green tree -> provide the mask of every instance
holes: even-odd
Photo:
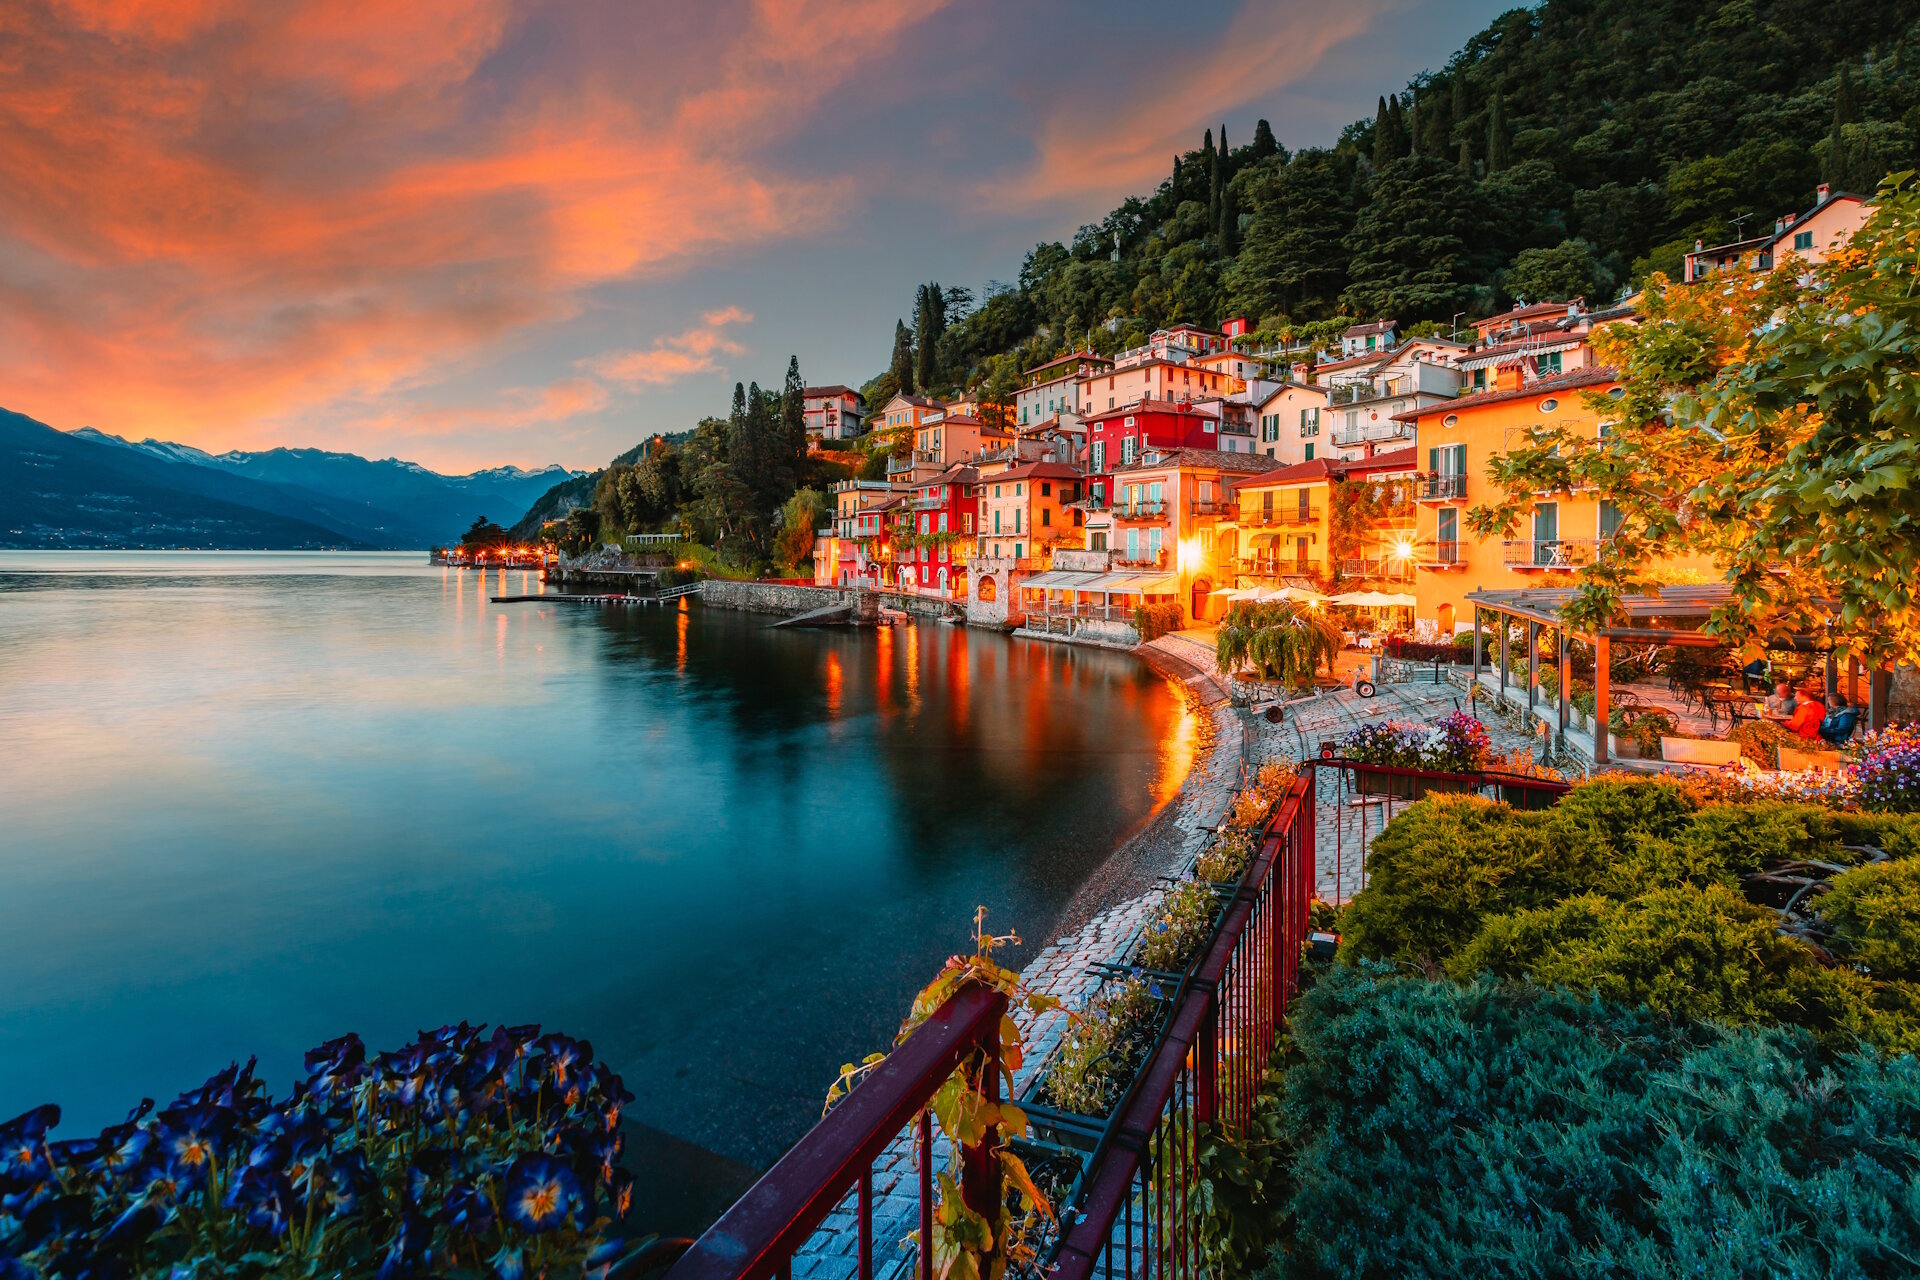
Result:
[[[1467,243],[1476,225],[1474,189],[1455,167],[1429,157],[1410,157],[1392,162],[1374,175],[1371,202],[1361,211],[1344,243],[1351,253],[1349,286],[1341,295],[1342,304],[1360,315],[1395,318],[1404,322],[1443,318],[1469,305],[1472,294]]]
[[[890,370],[894,380],[894,387],[897,392],[911,394],[915,391],[915,367],[912,335],[903,321],[897,321]]]
[[[482,516],[477,518],[465,533],[461,535],[460,544],[465,549],[482,549],[509,544],[512,540],[510,531]]]
[[[1824,179],[1839,190],[1848,190],[1847,180],[1853,176],[1848,170],[1846,127],[1857,122],[1857,109],[1854,99],[1849,66],[1843,62],[1838,69],[1833,98],[1833,112],[1822,167]]]
[[[1489,474],[1505,497],[1469,513],[1469,526],[1483,536],[1513,526],[1540,492],[1570,492],[1578,485],[1623,513],[1607,555],[1580,572],[1566,615],[1578,625],[1603,625],[1616,616],[1623,595],[1655,588],[1650,572],[1657,557],[1691,551],[1710,557],[1733,590],[1734,601],[1705,620],[1706,629],[1739,649],[1794,635],[1817,635],[1872,664],[1920,662],[1920,617],[1914,595],[1920,564],[1920,299],[1912,247],[1920,238],[1920,191],[1911,176],[1882,185],[1877,208],[1849,247],[1814,269],[1816,288],[1798,288],[1793,265],[1706,292],[1655,280],[1644,295],[1642,324],[1605,329],[1595,343],[1601,358],[1619,369],[1625,396],[1599,402],[1611,428],[1597,440],[1544,430],[1497,461]]]
[[[1491,97],[1488,115],[1487,170],[1489,174],[1497,173],[1509,164],[1511,140],[1505,114],[1502,96],[1497,90]]]
[[[922,391],[932,394],[940,378],[938,359],[939,345],[945,329],[945,295],[937,282],[920,286],[917,300],[915,333],[916,355],[915,375]]]
[[[785,474],[782,482],[790,488],[798,483],[808,451],[808,437],[804,414],[804,384],[797,361],[797,355],[792,355],[784,383],[779,404],[780,436],[784,451]]]
[[[1350,176],[1343,161],[1331,151],[1311,150],[1301,152],[1248,192],[1254,208],[1244,244],[1225,280],[1232,311],[1254,316],[1283,314],[1301,317],[1323,315],[1331,311],[1349,270],[1345,239],[1355,223],[1349,200]]]
[[[1581,297],[1597,303],[1611,296],[1613,277],[1596,255],[1592,245],[1581,239],[1567,239],[1554,248],[1528,249],[1519,253],[1507,274],[1506,289],[1512,297],[1533,302],[1566,300]]]
[[[831,506],[825,495],[813,488],[801,488],[785,501],[780,511],[774,546],[776,556],[783,565],[796,569],[811,560],[817,531],[831,516]]]
[[[1263,118],[1257,121],[1254,138],[1248,156],[1249,162],[1257,162],[1276,156],[1284,158],[1283,149],[1277,140],[1268,121]]]

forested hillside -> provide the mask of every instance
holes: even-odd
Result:
[[[1262,123],[1245,143],[1208,130],[1199,149],[1173,159],[1165,182],[1080,229],[1072,242],[1037,245],[1010,286],[990,286],[977,306],[967,290],[922,285],[913,316],[896,324],[890,368],[866,385],[870,405],[902,388],[937,391],[976,386],[996,401],[1010,396],[1021,369],[1081,342],[1114,351],[1177,319],[1211,326],[1239,314],[1276,333],[1345,317],[1448,324],[1456,312],[1486,315],[1520,297],[1609,297],[1656,270],[1675,272],[1685,248],[1769,229],[1780,214],[1807,209],[1821,180],[1840,190],[1870,191],[1884,174],[1920,163],[1920,0],[1549,0],[1502,15],[1435,71],[1381,97],[1374,117],[1352,123],[1333,147],[1288,151],[1284,128]]]

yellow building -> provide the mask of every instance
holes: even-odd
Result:
[[[1230,489],[1236,482],[1276,470],[1279,464],[1264,455],[1194,448],[1151,451],[1142,459],[1113,471],[1113,501],[1106,515],[1111,524],[1107,535],[1115,568],[1144,571],[1161,570],[1175,574],[1180,598],[1193,621],[1217,617],[1223,608],[1211,592],[1234,585],[1238,554]]]
[[[1243,551],[1237,567],[1238,585],[1271,587],[1290,584],[1288,579],[1306,579],[1319,588],[1406,585],[1413,576],[1416,517],[1410,494],[1417,456],[1410,448],[1352,460],[1318,458],[1248,477],[1234,485],[1236,527]],[[1356,522],[1344,527],[1337,514],[1342,501],[1350,505]]]
[[[1509,385],[1403,414],[1417,424],[1416,449],[1426,469],[1416,482],[1416,627],[1446,636],[1471,626],[1472,612],[1465,598],[1470,591],[1565,585],[1577,570],[1594,562],[1618,524],[1618,514],[1589,494],[1541,495],[1522,524],[1508,537],[1476,538],[1466,530],[1468,510],[1500,499],[1487,477],[1494,459],[1522,445],[1529,429],[1555,427],[1598,439],[1602,417],[1586,402],[1589,394],[1623,395],[1611,368],[1600,367],[1520,385]]]

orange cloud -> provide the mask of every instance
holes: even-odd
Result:
[[[750,323],[753,315],[734,305],[704,314],[701,325],[658,339],[650,349],[623,353],[609,353],[582,364],[607,380],[632,388],[669,385],[693,374],[724,372],[717,357],[743,355],[746,348],[723,333],[726,325]]]
[[[663,49],[660,66],[559,66],[508,74],[516,31],[535,16],[506,0],[306,0],[265,6],[249,0],[14,0],[0,9],[0,281],[0,380],[11,404],[64,427],[85,423],[221,448],[261,443],[289,428],[379,422],[431,434],[441,421],[433,408],[407,411],[447,378],[486,364],[489,352],[578,313],[587,289],[671,270],[733,248],[815,233],[843,218],[855,195],[848,179],[783,173],[745,145],[766,146],[933,7],[755,0],[750,21],[715,25],[725,45],[681,66]],[[697,362],[732,353],[722,336],[710,348],[666,347]]]

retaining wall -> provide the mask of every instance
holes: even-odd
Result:
[[[818,587],[706,578],[701,584],[701,597],[704,604],[713,607],[786,616],[792,616],[834,604],[856,603],[861,591],[850,588]]]

